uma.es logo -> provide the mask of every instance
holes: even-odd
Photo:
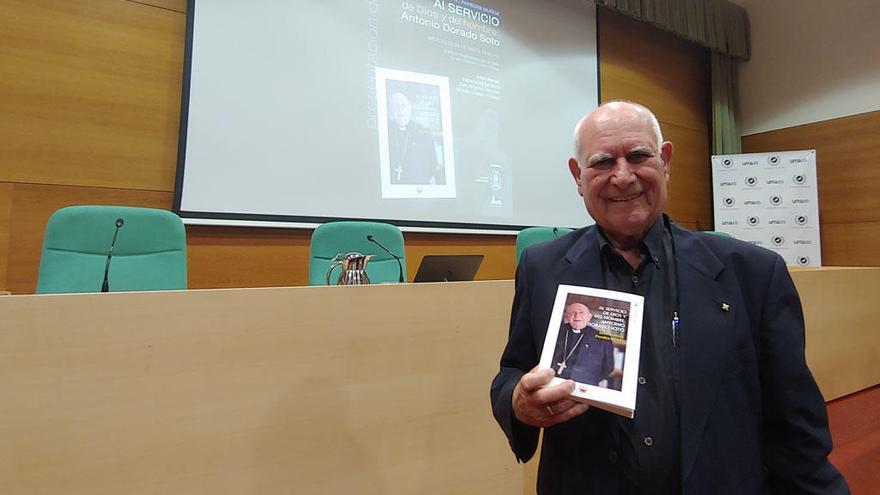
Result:
[[[727,197],[723,198],[722,203],[725,207],[730,207],[735,206],[736,202],[735,198],[731,197]]]
[[[758,184],[758,181],[757,177],[753,176],[749,176],[745,178],[745,183],[749,186],[754,186]]]
[[[770,165],[775,166],[781,163],[781,158],[777,155],[770,155],[767,160]]]
[[[772,206],[779,206],[783,203],[783,198],[779,195],[774,195],[770,196],[769,201]]]
[[[747,219],[747,224],[750,226],[756,226],[760,224],[760,218],[757,216],[749,216]]]
[[[785,243],[785,239],[784,236],[780,235],[776,235],[771,238],[771,243],[775,246],[781,246]]]

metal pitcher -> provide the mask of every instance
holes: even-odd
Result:
[[[337,254],[331,261],[331,265],[326,273],[326,284],[330,286],[330,279],[332,271],[339,265],[342,270],[337,281],[337,285],[355,285],[370,284],[370,281],[365,270],[368,262],[375,255],[365,255],[355,252],[344,254]]]

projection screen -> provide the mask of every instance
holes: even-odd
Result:
[[[598,74],[595,6],[582,0],[488,0],[478,3],[467,0],[344,0],[314,1],[268,0],[189,0],[175,209],[187,223],[308,227],[335,219],[388,221],[409,230],[511,232],[530,225],[579,226],[591,223],[566,165],[572,153],[572,128],[579,118],[598,104]]]

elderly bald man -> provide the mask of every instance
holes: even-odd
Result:
[[[526,250],[519,261],[508,343],[502,354],[500,370],[490,387],[493,412],[519,461],[527,461],[536,451],[539,429],[544,428],[537,490],[538,494],[704,494],[708,495],[779,494],[849,494],[846,482],[827,458],[831,444],[824,401],[806,364],[804,353],[804,322],[799,298],[782,258],[773,252],[731,238],[686,231],[662,212],[667,199],[674,145],[664,140],[656,117],[644,106],[621,101],[604,104],[581,120],[575,128],[575,156],[567,162],[578,191],[596,224]],[[635,418],[627,419],[568,399],[575,383],[570,380],[550,388],[554,369],[536,370],[558,284],[582,285],[634,293],[646,297]]]

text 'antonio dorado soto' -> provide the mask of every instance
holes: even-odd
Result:
[[[501,46],[500,29],[501,25],[500,14],[497,10],[489,8],[467,0],[450,1],[442,0],[435,0],[431,7],[416,4],[412,1],[404,0],[401,4],[402,11],[400,19],[409,22],[431,28],[464,38],[470,39],[494,46]]]

